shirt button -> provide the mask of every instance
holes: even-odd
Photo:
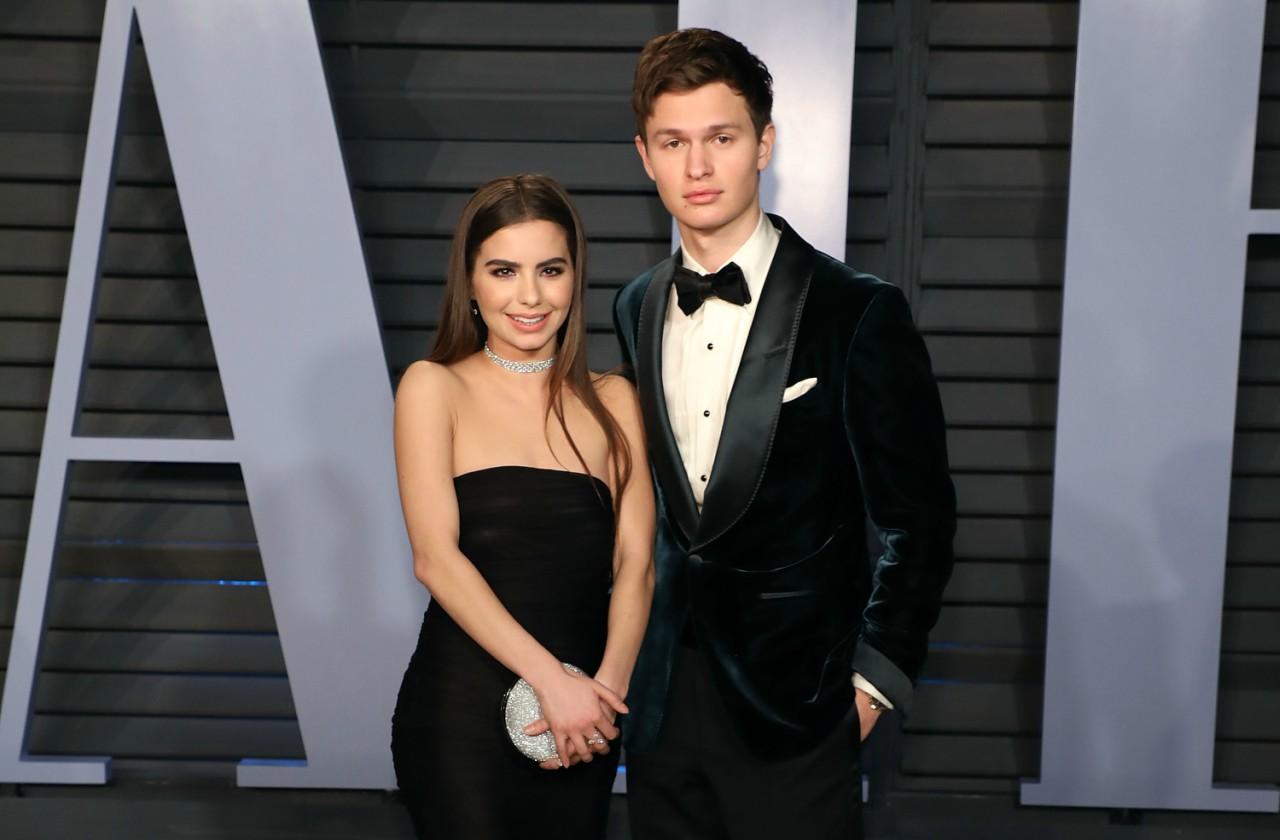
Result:
[[[706,346],[708,350],[713,350],[714,348],[714,344],[709,342]]]
[[[708,477],[706,477],[708,476],[704,474],[699,477],[702,482],[706,482]]]
[[[710,413],[711,414],[709,410],[704,410],[703,415],[705,417],[710,417]]]

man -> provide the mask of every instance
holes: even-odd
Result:
[[[637,377],[659,503],[655,559],[657,583],[648,631],[627,698],[632,712],[627,728],[629,810],[634,840],[677,838],[828,838],[860,836],[859,746],[886,707],[906,712],[951,566],[956,502],[947,467],[943,416],[927,353],[900,290],[814,250],[780,217],[761,213],[758,182],[774,148],[771,78],[765,66],[739,42],[712,30],[689,29],[652,39],[639,58],[633,92],[637,151],[679,229],[683,248],[622,289],[614,304],[623,357]],[[877,550],[869,556],[867,518]]]

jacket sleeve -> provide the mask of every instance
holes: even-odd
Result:
[[[886,285],[869,303],[851,341],[846,362],[843,413],[846,434],[853,451],[867,511],[880,546],[872,572],[872,586],[852,664],[855,670],[872,683],[904,714],[909,711],[914,685],[926,655],[928,635],[938,618],[943,590],[952,572],[956,503],[948,466],[945,431],[941,402],[925,344],[914,326],[906,299],[896,287]]]
[[[619,344],[621,363],[618,372],[634,385],[636,381],[633,350],[635,318],[634,313],[629,312],[630,286],[618,290],[613,302],[613,321],[617,340]]]

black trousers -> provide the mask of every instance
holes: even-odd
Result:
[[[754,756],[731,727],[704,660],[695,648],[680,647],[661,735],[655,749],[646,755],[627,754],[627,803],[632,840],[862,840],[861,815],[860,731],[855,707],[823,743],[799,756],[778,761],[764,761]]]

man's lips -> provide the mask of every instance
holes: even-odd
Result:
[[[697,190],[685,194],[684,197],[686,201],[692,204],[707,204],[717,199],[722,191],[718,190]]]

